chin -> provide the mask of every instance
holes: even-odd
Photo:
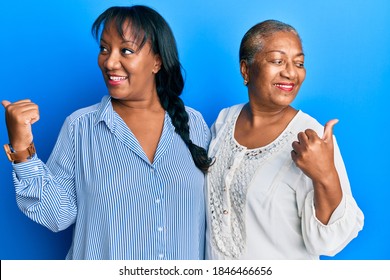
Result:
[[[124,97],[126,95],[122,93],[117,90],[108,89],[108,92],[111,97],[116,99],[120,99]]]

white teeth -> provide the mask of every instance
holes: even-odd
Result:
[[[127,78],[125,77],[111,76],[109,76],[109,79],[115,81],[119,81],[124,80]]]
[[[294,86],[290,85],[285,85],[279,84],[275,84],[276,86],[284,88],[291,88]]]

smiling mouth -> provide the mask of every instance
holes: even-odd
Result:
[[[289,91],[293,90],[294,86],[294,84],[281,84],[278,83],[274,84],[274,86],[280,89],[285,91]]]
[[[126,79],[127,79],[127,77],[115,76],[108,76],[109,80],[114,81],[122,81]]]

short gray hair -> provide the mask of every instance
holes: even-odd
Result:
[[[239,52],[239,61],[245,60],[249,65],[253,63],[255,55],[264,47],[264,38],[273,35],[274,33],[282,31],[287,32],[291,32],[295,33],[298,37],[301,42],[301,38],[295,28],[290,25],[277,20],[266,20],[255,25],[248,30],[244,36],[241,41]]]

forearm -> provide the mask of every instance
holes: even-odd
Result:
[[[320,221],[325,225],[329,222],[331,215],[341,202],[343,193],[342,190],[339,177],[336,168],[335,170],[325,175],[319,180],[313,181],[314,193],[314,205],[316,214],[316,218]]]
[[[312,254],[317,255],[333,256],[342,250],[351,240],[357,236],[358,232],[362,229],[364,222],[364,216],[351,195],[347,193],[343,193],[343,197],[340,204],[333,212],[328,224],[325,225],[316,218],[316,211],[313,206],[314,202],[314,191],[308,194],[305,200],[305,204],[302,213],[302,232],[304,239],[305,245]]]

